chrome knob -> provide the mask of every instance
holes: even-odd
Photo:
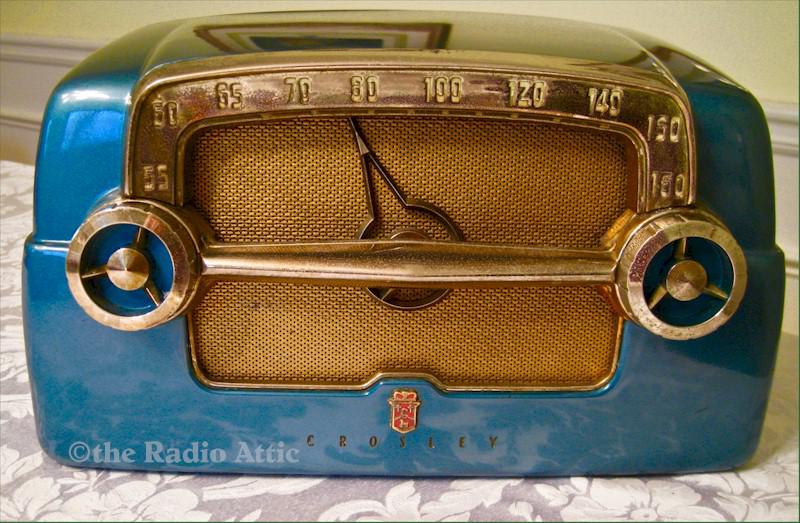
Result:
[[[713,215],[694,209],[666,211],[641,218],[626,228],[619,252],[616,281],[617,302],[629,318],[655,334],[670,339],[683,340],[701,337],[711,333],[727,322],[737,309],[743,297],[747,279],[746,262],[743,252],[729,231]]]
[[[130,331],[151,328],[175,318],[186,310],[196,292],[199,273],[198,249],[192,234],[179,217],[165,207],[147,202],[127,201],[108,205],[91,214],[78,230],[71,241],[67,258],[66,269],[70,290],[78,303],[90,317],[109,327]],[[110,248],[112,253],[103,255]]]

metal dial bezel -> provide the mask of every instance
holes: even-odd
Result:
[[[183,152],[193,132],[208,126],[281,118],[369,115],[444,115],[456,117],[508,119],[526,118],[555,124],[588,127],[621,134],[632,144],[633,158],[628,207],[638,213],[695,203],[696,184],[693,122],[686,94],[678,85],[664,77],[622,66],[533,55],[467,51],[440,51],[375,50],[350,52],[345,56],[337,52],[315,52],[257,53],[168,64],[153,71],[141,80],[132,97],[132,115],[128,129],[123,187],[125,197],[154,199],[179,206],[183,204]],[[543,82],[546,94],[542,106],[519,107],[510,103],[510,81]],[[429,99],[424,81],[431,77],[460,78],[461,96],[457,103]],[[379,79],[380,94],[374,101],[353,101],[351,79],[371,75]],[[611,109],[601,113],[590,102],[593,89],[598,96],[618,91],[622,106],[615,115]],[[305,79],[311,87],[305,98],[292,92],[297,79]],[[673,141],[669,129],[665,135],[662,120],[679,122]],[[218,95],[219,88],[225,91],[224,102]]]

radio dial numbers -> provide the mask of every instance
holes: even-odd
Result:
[[[545,81],[522,79],[512,79],[507,81],[508,91],[508,106],[522,108],[540,108],[544,107],[547,93],[547,85]]]
[[[647,133],[647,140],[650,141],[660,143],[666,142],[671,143],[679,143],[683,125],[681,116],[655,115],[652,114],[648,116]]]
[[[463,78],[459,76],[428,76],[424,78],[426,102],[430,103],[445,104],[443,103],[457,104],[461,102],[463,94]]]
[[[142,172],[143,186],[143,191],[146,193],[170,191],[170,179],[167,167],[165,164],[148,164],[143,166]]]
[[[221,82],[216,85],[215,90],[216,95],[217,107],[222,110],[227,109],[240,110],[243,106],[243,97],[241,92],[242,86],[241,84],[236,82],[230,83]]]
[[[616,117],[620,114],[622,107],[622,101],[623,93],[621,89],[611,88],[597,88],[593,87],[589,89],[588,97],[589,99],[589,115],[607,115],[612,117]]]
[[[172,128],[177,126],[178,120],[178,103],[174,101],[165,101],[161,98],[157,98],[152,102],[153,120],[153,126],[157,128],[171,127]]]
[[[663,171],[653,171],[651,174],[651,195],[653,199],[668,202],[677,202],[685,199],[687,187],[686,175],[682,173],[675,174],[671,172]]]
[[[288,77],[284,79],[284,84],[288,86],[287,99],[287,103],[298,103],[302,105],[306,105],[310,102],[311,86],[311,80],[307,77]]]
[[[351,93],[350,100],[355,103],[370,102],[374,102],[378,100],[379,90],[379,77],[374,75],[362,76],[357,75],[351,77],[350,81],[351,89]]]

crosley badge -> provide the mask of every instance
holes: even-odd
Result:
[[[402,433],[407,433],[416,429],[417,425],[417,412],[420,404],[419,397],[416,391],[412,389],[397,389],[392,392],[391,399],[387,400],[390,406],[391,418],[391,428],[396,431]]]

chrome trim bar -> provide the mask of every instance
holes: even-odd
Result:
[[[254,279],[274,282],[367,287],[443,288],[489,288],[531,286],[546,284],[614,285],[616,262],[611,252],[592,250],[576,250],[443,241],[391,240],[356,240],[327,242],[231,245],[213,244],[206,246],[202,253],[202,277],[221,279]]]

